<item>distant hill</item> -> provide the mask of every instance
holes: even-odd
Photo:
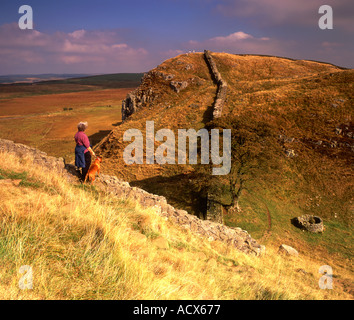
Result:
[[[106,89],[114,89],[135,88],[140,85],[143,73],[118,73],[116,74],[92,75],[81,75],[77,74],[67,75],[54,74],[40,75],[22,75],[0,76],[0,94],[10,95],[12,97],[17,97],[63,93],[86,91],[92,91]]]
[[[134,88],[138,86],[143,75],[143,73],[117,73],[115,74],[108,74],[88,76],[78,77],[72,77],[60,80],[46,81],[45,80],[45,84],[70,84],[91,85],[98,86],[108,88]]]
[[[54,80],[59,80],[71,78],[75,78],[91,76],[90,74],[18,74],[16,75],[1,75],[0,78],[0,84],[22,83],[31,83],[43,81]]]
[[[47,85],[56,84],[67,84],[90,85],[99,86],[109,88],[133,88],[139,85],[142,77],[144,73],[117,73],[115,74],[92,75],[88,74],[43,74],[35,75],[37,74],[17,75],[6,75],[0,76],[0,85],[6,85],[10,84],[14,85],[25,84],[43,84]]]

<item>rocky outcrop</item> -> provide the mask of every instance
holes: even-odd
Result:
[[[35,148],[33,148],[23,144],[15,143],[13,141],[2,139],[0,139],[0,152],[5,152],[12,153],[16,155],[21,158],[28,157],[32,158],[34,163],[39,165],[45,169],[58,171],[59,172],[63,172],[65,167],[65,163],[63,158],[57,158],[52,156],[48,156],[47,153],[41,151]]]
[[[144,90],[138,88],[132,92],[128,94],[126,98],[122,102],[122,107],[121,111],[122,115],[122,121],[126,120],[129,116],[136,112],[137,110],[138,109],[148,103],[151,103],[154,99],[154,93],[152,89]]]
[[[182,90],[186,88],[187,88],[188,84],[188,82],[186,81],[171,81],[170,84],[171,88],[177,93],[178,93]]]
[[[122,115],[122,120],[125,120],[139,109],[143,107],[151,105],[153,103],[157,96],[153,89],[153,85],[162,81],[165,82],[169,82],[170,88],[178,93],[182,90],[186,88],[195,79],[188,79],[188,81],[170,81],[175,78],[174,74],[167,73],[158,70],[163,69],[161,66],[157,69],[154,69],[144,74],[144,75],[141,81],[141,85],[136,89],[128,94],[122,102],[122,107],[121,111]]]
[[[153,207],[156,213],[166,218],[177,225],[190,230],[190,231],[203,237],[207,237],[211,241],[219,240],[226,243],[236,248],[245,253],[250,254],[259,255],[265,253],[265,247],[257,243],[246,231],[239,228],[228,227],[220,223],[213,222],[208,220],[202,220],[193,215],[187,213],[186,211],[177,209],[168,204],[165,197],[156,195],[149,193],[142,189],[130,186],[128,182],[119,181],[118,177],[101,174],[95,181],[96,186],[117,197],[127,199],[132,199],[144,207]],[[72,165],[66,165],[63,158],[57,158],[50,156],[43,152],[33,148],[7,140],[0,139],[0,152],[3,151],[13,153],[20,157],[25,157],[32,158],[33,162],[49,170],[54,170],[63,174],[72,181],[73,176],[75,179],[75,167]]]
[[[165,73],[156,69],[154,69],[146,73],[145,73],[141,80],[140,86],[133,91],[128,94],[126,98],[122,102],[122,107],[121,111],[122,115],[122,121],[126,120],[129,116],[136,112],[138,109],[152,104],[157,97],[157,93],[153,89],[153,84],[161,80],[165,81],[169,81],[173,79],[176,75]],[[162,69],[162,67],[159,68]]]
[[[214,79],[217,84],[218,87],[215,100],[214,99],[213,110],[213,118],[217,118],[221,117],[222,113],[223,106],[225,102],[226,99],[227,89],[228,86],[226,81],[222,78],[220,73],[217,68],[216,64],[211,55],[211,53],[209,50],[205,50],[204,53],[205,59],[208,65]]]
[[[298,251],[290,246],[283,244],[279,247],[278,251],[279,253],[291,256],[298,256]]]

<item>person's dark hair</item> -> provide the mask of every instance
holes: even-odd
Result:
[[[88,126],[88,123],[86,122],[80,122],[77,127],[78,129],[78,131],[85,131]]]

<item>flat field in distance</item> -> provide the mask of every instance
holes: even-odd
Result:
[[[75,144],[73,138],[77,130],[76,126],[79,121],[88,121],[89,126],[86,132],[93,145],[97,143],[115,127],[121,120],[121,102],[129,92],[139,85],[142,74],[113,74],[109,75],[95,76],[82,78],[40,82],[32,84],[12,84],[0,85],[0,138],[7,139],[34,147],[46,152],[50,155],[58,157],[64,157],[68,163],[73,160]]]

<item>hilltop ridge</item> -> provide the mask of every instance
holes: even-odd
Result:
[[[294,152],[304,150],[304,154],[315,152],[315,158],[321,157],[324,152],[334,162],[348,163],[353,157],[354,144],[352,139],[353,125],[351,121],[351,105],[353,97],[354,70],[345,70],[332,65],[318,62],[269,57],[237,55],[222,53],[211,53],[220,73],[229,86],[220,121],[253,117],[255,124],[261,120],[273,126],[272,133],[276,138],[278,152],[292,154],[293,146],[299,144]],[[123,133],[130,128],[137,128],[144,134],[146,120],[154,120],[155,130],[166,128],[174,130],[178,128],[193,128],[197,130],[205,127],[212,120],[213,104],[217,88],[202,53],[194,53],[181,55],[166,61],[145,75],[140,86],[128,95],[123,102],[123,119],[128,118],[96,146],[96,150],[104,156],[103,167],[128,181],[138,181],[159,175],[166,176],[179,174],[195,170],[189,165],[182,166],[136,165],[125,165],[122,156],[124,148],[127,144],[122,141]],[[335,165],[343,170],[347,165]],[[232,128],[231,123],[225,126]],[[184,88],[176,88],[176,84]]]

